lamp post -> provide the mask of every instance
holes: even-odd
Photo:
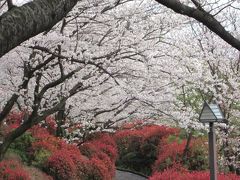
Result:
[[[204,104],[199,118],[200,122],[205,123],[209,123],[209,131],[208,135],[209,143],[209,156],[210,174],[210,180],[217,180],[217,164],[216,145],[216,138],[214,126],[214,122],[219,123],[225,123],[226,121],[220,108],[217,104],[208,104],[205,102]]]

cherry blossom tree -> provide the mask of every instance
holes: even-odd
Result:
[[[11,4],[10,10],[2,15],[0,20],[1,24],[0,31],[1,36],[0,43],[0,56],[2,56],[21,43],[30,38],[44,31],[48,30],[67,15],[79,1],[80,4],[83,1],[73,0],[51,1],[35,0],[35,1],[27,3],[20,7],[11,8]],[[230,33],[224,27],[211,13],[204,9],[203,5],[196,0],[190,1],[181,2],[177,0],[159,0],[157,2],[171,9],[180,14],[182,14],[193,18],[207,26],[210,30],[214,32],[225,41],[234,47],[239,50],[240,48],[240,44],[239,40]],[[11,1],[7,1],[9,5],[13,1]],[[15,35],[13,39],[12,37],[13,33]],[[217,4],[219,2],[213,2]],[[192,7],[193,4],[196,7]],[[118,0],[117,1],[114,3],[118,3]]]
[[[178,49],[172,58],[179,68],[179,71],[175,71],[172,74],[172,78],[177,88],[174,91],[177,97],[176,110],[176,114],[187,114],[186,118],[179,121],[181,126],[188,128],[200,128],[198,121],[199,112],[201,111],[202,103],[204,100],[208,102],[214,101],[219,104],[228,120],[228,124],[223,126],[219,126],[220,146],[224,150],[221,159],[228,163],[230,171],[235,171],[239,169],[238,156],[234,156],[233,154],[238,152],[240,147],[237,138],[239,132],[235,125],[239,123],[238,115],[239,109],[238,105],[239,103],[239,76],[238,72],[239,66],[239,52],[227,45],[210,31],[203,26],[197,23],[191,22],[190,24],[189,31],[181,31],[184,35],[186,32],[189,39],[179,41],[178,37],[175,38],[175,43],[174,44]],[[226,16],[222,17],[228,25],[229,30],[239,27],[239,20],[233,19],[231,14],[240,13],[232,10],[229,14],[230,18]],[[191,28],[193,33],[194,34],[189,34]],[[222,167],[227,167],[225,163]]]
[[[80,2],[73,11],[59,23],[51,29],[41,34],[18,47],[15,51],[4,56],[2,65],[6,72],[3,76],[1,88],[4,92],[4,100],[1,104],[2,108],[0,119],[3,124],[5,118],[13,108],[17,107],[26,113],[20,127],[3,136],[3,142],[0,147],[1,155],[5,153],[10,143],[32,126],[39,123],[51,114],[57,113],[57,123],[59,127],[66,127],[75,121],[83,126],[85,131],[93,129],[101,128],[105,129],[126,118],[130,115],[134,117],[142,113],[144,103],[146,108],[149,104],[146,95],[152,91],[153,85],[150,81],[151,75],[144,77],[149,74],[148,63],[151,59],[155,59],[161,48],[159,38],[163,38],[174,26],[173,22],[167,20],[164,15],[161,19],[160,14],[167,15],[165,10],[156,14],[156,11],[148,11],[151,6],[147,6],[141,2],[121,1],[110,1],[107,3],[100,1],[95,1],[96,4],[92,4],[87,1]],[[64,113],[69,112],[69,123],[66,122],[66,118]],[[156,52],[151,51],[153,46],[158,46]],[[148,89],[148,83],[152,85]],[[14,65],[8,62],[15,62]],[[151,109],[156,109],[153,105]]]
[[[6,1],[0,1],[0,8],[4,12],[0,18],[0,50],[2,74],[0,81],[1,103],[0,120],[4,126],[4,119],[15,107],[26,113],[20,127],[3,136],[3,142],[0,148],[1,157],[5,153],[10,143],[33,125],[39,123],[51,114],[55,114],[59,136],[63,135],[62,129],[65,129],[70,140],[84,136],[92,131],[102,130],[112,128],[123,120],[137,118],[158,120],[159,123],[175,124],[184,128],[197,129],[205,128],[198,121],[198,114],[203,100],[210,101],[214,100],[220,104],[229,120],[228,130],[233,129],[239,113],[239,39],[239,14],[237,1],[186,1],[166,0],[148,1],[114,0],[102,1],[98,0],[90,1],[84,0],[54,1],[36,0],[19,7],[7,6]],[[186,16],[181,16],[169,10],[171,9]],[[229,162],[236,168],[236,160]],[[11,53],[5,54],[17,46]],[[17,5],[13,0],[13,5]],[[24,42],[21,46],[17,45]],[[70,132],[71,128],[75,130]]]

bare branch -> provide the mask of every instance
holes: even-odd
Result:
[[[240,51],[240,40],[236,38],[231,34],[221,25],[219,21],[216,20],[214,16],[202,9],[196,9],[183,4],[178,0],[155,0],[159,3],[171,9],[177,13],[193,18],[198,21],[202,23],[215,33],[226,42],[232,46]]]
[[[44,47],[36,46],[32,47],[29,48],[37,49],[50,54],[56,57],[64,59],[70,59],[71,62],[74,62],[83,64],[87,64],[92,65],[98,68],[103,71],[103,72],[107,74],[114,80],[117,85],[119,85],[118,81],[117,81],[113,75],[100,65],[102,64],[100,63],[96,63],[93,61],[89,61],[81,60],[71,57],[67,57],[63,55],[57,54],[53,52],[49,49]],[[93,60],[96,60],[102,58],[111,58],[109,57],[117,53],[118,51],[114,52],[108,54],[104,56],[98,57],[93,58]]]

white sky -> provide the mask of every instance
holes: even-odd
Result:
[[[13,4],[17,6],[20,6],[28,2],[33,1],[31,0],[13,0]]]

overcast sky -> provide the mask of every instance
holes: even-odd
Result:
[[[28,2],[33,1],[31,0],[13,0],[13,4],[17,6],[20,6]]]

